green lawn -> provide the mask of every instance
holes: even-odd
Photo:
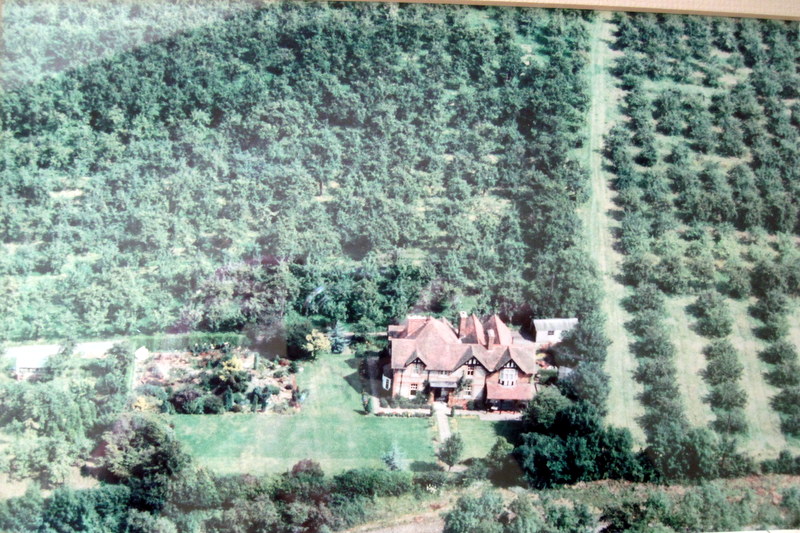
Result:
[[[310,396],[299,413],[291,415],[252,414],[244,415],[177,415],[172,418],[178,435],[199,463],[215,471],[225,473],[271,473],[285,471],[299,460],[310,458],[318,461],[326,472],[333,473],[365,465],[380,466],[382,453],[396,442],[415,468],[435,461],[432,443],[433,433],[430,419],[383,418],[361,415],[360,384],[354,360],[332,355],[306,366],[298,376],[299,386],[310,389]]]
[[[465,445],[463,458],[481,458],[486,456],[494,444],[498,436],[503,436],[513,443],[513,436],[519,432],[520,421],[483,421],[476,417],[460,417],[449,418],[451,433],[460,433]]]

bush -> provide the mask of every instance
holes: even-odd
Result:
[[[409,472],[399,471],[392,471],[370,468],[361,468],[348,471],[333,477],[333,491],[349,497],[356,497],[360,496],[372,498],[386,496],[398,496],[409,492],[412,488],[413,477]]]
[[[202,398],[202,409],[204,414],[220,414],[226,411],[225,406],[223,400],[218,396],[209,394]]]
[[[414,473],[413,478],[413,484],[422,488],[433,487],[438,489],[447,486],[452,479],[452,475],[447,472],[439,470],[432,470],[430,471]]]

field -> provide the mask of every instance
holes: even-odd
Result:
[[[380,466],[382,454],[396,443],[409,459],[413,468],[424,468],[434,461],[432,420],[428,418],[403,419],[364,416],[361,404],[360,380],[355,368],[356,360],[332,355],[305,366],[297,381],[302,388],[311,390],[309,397],[299,413],[292,415],[178,415],[173,418],[177,434],[200,464],[217,472],[228,473],[271,473],[284,471],[300,460],[310,458],[318,461],[326,472],[334,473],[362,466]]]
[[[607,319],[606,332],[611,342],[605,368],[610,380],[607,422],[630,429],[638,445],[644,445],[644,435],[636,420],[644,411],[638,397],[643,387],[634,380],[632,374],[638,364],[630,349],[631,336],[624,326],[632,317],[621,304],[631,290],[620,282],[622,255],[617,248],[622,210],[616,203],[617,193],[611,186],[614,176],[603,156],[604,137],[614,124],[624,123],[625,94],[609,70],[622,55],[621,51],[612,49],[615,27],[609,14],[597,16],[593,23],[589,70],[591,106],[586,121],[587,143],[582,157],[591,174],[590,200],[581,210],[589,251],[597,264],[604,291],[602,310]],[[757,459],[773,457],[782,449],[788,448],[797,454],[797,441],[781,432],[779,416],[770,406],[770,399],[779,391],[764,380],[766,368],[757,355],[767,344],[753,333],[759,322],[747,313],[755,299],[735,300],[728,298],[727,305],[733,319],[733,330],[729,339],[739,352],[744,369],[741,380],[748,397],[744,410],[749,431],[741,438],[743,448]],[[676,349],[677,388],[682,398],[689,423],[694,426],[707,426],[714,418],[711,408],[703,399],[710,391],[701,374],[707,363],[702,351],[710,341],[696,332],[693,327],[695,320],[687,310],[695,296],[683,295],[667,297],[665,321]],[[789,337],[796,345],[800,345],[800,329],[796,310],[789,320],[791,325]],[[668,154],[677,137],[658,137],[659,153]],[[723,81],[727,86],[744,78],[749,70],[741,69]],[[668,88],[669,82],[648,82],[649,90],[654,92]],[[740,242],[733,248],[737,254],[746,254],[747,245]],[[725,169],[739,161],[733,158],[719,159]],[[693,91],[710,95],[709,88],[687,85]]]

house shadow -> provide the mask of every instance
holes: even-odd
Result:
[[[348,375],[343,378],[356,392],[360,394],[366,390],[366,388],[363,383],[361,377],[357,371],[353,373]]]

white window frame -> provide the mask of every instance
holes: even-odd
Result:
[[[518,372],[516,368],[509,367],[501,369],[499,381],[500,385],[506,387],[515,387],[518,377]]]

